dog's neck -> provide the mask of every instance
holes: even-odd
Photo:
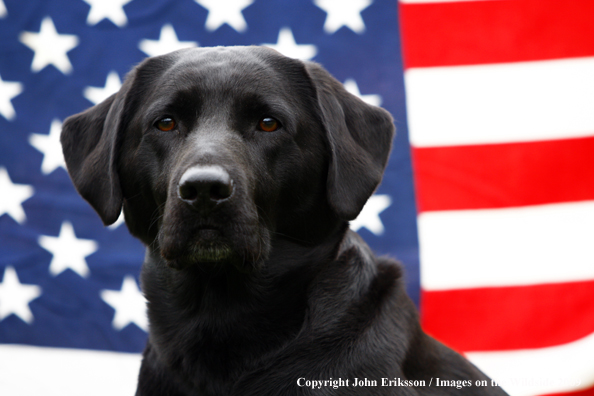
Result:
[[[174,365],[187,360],[186,354],[194,358],[193,367],[178,368],[190,378],[194,376],[191,372],[200,370],[209,375],[238,372],[244,369],[242,355],[265,355],[281,347],[299,332],[305,320],[310,285],[325,263],[330,263],[336,258],[348,238],[348,227],[345,225],[324,243],[313,248],[284,239],[275,240],[269,258],[255,272],[245,274],[237,271],[234,266],[221,264],[219,268],[206,271],[198,265],[187,267],[181,270],[170,269],[158,253],[148,248],[142,272],[142,287],[149,302],[150,332],[150,341],[161,358]],[[175,345],[177,340],[186,340],[187,345]],[[189,338],[180,334],[193,334]]]

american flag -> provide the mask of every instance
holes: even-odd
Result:
[[[487,0],[481,1],[375,0],[0,0],[0,395],[134,395],[141,352],[146,341],[147,321],[138,276],[144,247],[129,235],[122,221],[104,229],[97,215],[76,193],[65,170],[59,139],[63,119],[105,99],[119,88],[126,73],[143,58],[190,46],[265,44],[291,57],[319,61],[352,93],[393,113],[398,132],[384,181],[352,225],[376,252],[397,258],[405,265],[408,294],[420,307],[424,327],[432,335],[461,352],[513,395],[594,394],[594,0]]]

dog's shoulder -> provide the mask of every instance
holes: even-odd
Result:
[[[308,324],[312,331],[319,328],[328,328],[330,323],[346,323],[353,322],[352,332],[356,330],[363,333],[373,327],[378,325],[386,314],[394,314],[390,309],[390,305],[398,304],[401,298],[406,298],[403,281],[403,271],[401,265],[393,259],[375,256],[369,247],[356,233],[349,231],[340,245],[336,259],[322,267],[310,286],[309,301]],[[415,313],[414,307],[410,307],[411,314]]]
[[[349,231],[340,246],[335,259],[320,264],[308,289],[306,316],[300,332],[282,348],[269,357],[260,368],[239,382],[244,392],[250,389],[264,389],[263,381],[285,391],[289,394],[308,394],[306,389],[300,385],[310,380],[348,378],[352,382],[355,378],[382,379],[402,376],[401,367],[409,345],[417,329],[410,327],[411,320],[416,321],[415,304],[402,305],[401,299],[410,301],[406,295],[402,279],[402,270],[400,264],[392,259],[376,257],[362,239],[355,233]],[[335,394],[394,394],[387,388],[343,387],[341,391],[330,387],[326,389],[316,389],[319,395],[331,390]],[[399,306],[399,310],[394,310],[394,306]]]

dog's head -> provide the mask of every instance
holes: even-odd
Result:
[[[159,251],[171,266],[180,267],[194,263],[231,261],[248,269],[265,259],[275,238],[288,238],[304,244],[315,244],[348,220],[354,219],[379,183],[389,155],[394,128],[390,115],[380,108],[368,105],[349,93],[319,65],[288,58],[273,50],[261,47],[221,47],[182,50],[166,55],[145,60],[128,75],[120,91],[103,102],[65,121],[61,138],[67,167],[76,189],[93,207],[106,225],[115,222],[123,207],[129,232]]]

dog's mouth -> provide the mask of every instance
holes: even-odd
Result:
[[[209,213],[196,213],[178,200],[170,200],[165,207],[156,242],[161,256],[169,267],[173,269],[181,269],[189,267],[197,267],[208,272],[213,271],[217,272],[234,268],[240,272],[250,272],[257,269],[269,252],[270,246],[270,238],[268,227],[260,222],[257,211],[250,205],[251,199],[234,202],[227,202],[215,208]]]
[[[187,249],[183,257],[185,261],[196,262],[207,262],[214,263],[230,259],[233,255],[233,251],[229,243],[227,243],[220,230],[213,227],[201,227],[194,232],[194,236]]]
[[[233,255],[233,251],[228,245],[219,243],[204,245],[206,244],[201,244],[195,245],[190,248],[188,253],[184,254],[181,258],[184,261],[198,263],[215,263],[224,261],[230,259]]]
[[[162,250],[161,254],[172,268],[180,269],[190,265],[211,264],[215,264],[233,260],[236,255],[233,248],[220,229],[212,226],[202,226],[193,230],[190,236],[183,238],[181,235],[176,238],[178,243],[182,239],[186,239],[185,243],[180,244],[176,244],[176,248]]]

